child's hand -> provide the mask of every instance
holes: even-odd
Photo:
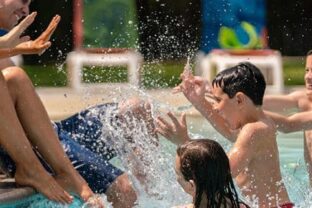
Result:
[[[25,42],[20,44],[16,46],[17,49],[21,51],[22,54],[37,54],[41,55],[45,50],[51,46],[51,42],[49,41],[51,36],[52,35],[61,19],[59,15],[56,15],[51,21],[48,27],[47,28],[37,39]]]
[[[166,113],[170,118],[172,122],[167,122],[164,118],[160,117],[157,118],[156,121],[157,126],[156,131],[163,136],[175,144],[179,145],[184,143],[190,139],[188,135],[187,130],[186,117],[184,113],[182,114],[180,119],[179,120],[170,112]]]
[[[187,61],[187,62],[185,66],[184,65],[184,69],[180,76],[180,77],[182,81],[182,82],[186,79],[188,78],[192,78],[193,76],[190,64],[190,59],[188,56]],[[182,92],[181,87],[182,83],[180,84],[177,86],[173,88],[173,92],[174,94],[177,93]]]
[[[31,38],[28,36],[22,36],[21,38],[21,35],[33,22],[37,14],[37,12],[32,12],[31,14],[27,16],[16,26],[5,35],[1,37],[0,38],[0,48],[13,48],[21,43],[22,43],[29,40]]]

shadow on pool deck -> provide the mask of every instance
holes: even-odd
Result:
[[[110,84],[94,85],[95,84],[86,86],[82,89],[76,91],[70,88],[36,88],[37,91],[52,120],[59,120],[71,115],[89,106],[109,102],[116,102],[124,98],[128,98],[132,96],[136,96],[147,99],[151,99],[156,102],[175,109],[179,106],[190,106],[190,103],[185,98],[182,93],[176,94],[172,94],[172,89],[159,89],[143,90],[139,91],[127,84]],[[33,189],[26,187],[17,188],[12,180],[13,179],[4,179],[0,177],[0,203],[25,197],[34,193]],[[200,114],[193,108],[187,108],[186,113],[190,115],[198,116]],[[303,89],[303,86],[294,87],[285,89],[285,94],[299,89]]]

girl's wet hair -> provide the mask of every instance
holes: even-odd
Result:
[[[181,165],[180,170],[183,176],[186,181],[193,180],[196,185],[196,191],[193,203],[195,208],[199,208],[202,199],[206,194],[208,205],[207,203],[207,208],[217,208],[224,207],[239,208],[241,203],[239,200],[233,181],[231,174],[229,160],[222,147],[215,141],[207,139],[197,139],[186,143],[178,147],[177,154],[179,156]]]
[[[266,86],[266,83],[263,75],[259,69],[254,65],[248,62],[242,62],[235,66],[224,70],[217,74],[215,78],[212,82],[212,87],[220,87],[223,91],[225,93],[232,99],[239,91],[243,93],[250,98],[255,105],[261,106],[263,102],[263,98]]]

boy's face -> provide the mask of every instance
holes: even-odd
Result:
[[[304,80],[305,78],[305,86],[307,90],[308,94],[308,95],[312,95],[312,55],[308,55],[310,56],[307,56],[306,60],[305,73]]]
[[[239,112],[235,96],[233,98],[229,98],[227,94],[223,92],[222,88],[216,86],[212,88],[212,93],[215,101],[213,105],[214,110],[226,121],[229,126],[229,128],[234,130],[240,127],[239,124]]]
[[[29,5],[31,0],[0,0],[0,27],[1,29],[10,30],[18,23],[21,18],[29,14]]]

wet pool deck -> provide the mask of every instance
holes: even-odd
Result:
[[[179,106],[187,106],[186,114],[196,116],[200,114],[193,108],[187,108],[190,104],[185,98],[182,93],[176,94],[172,94],[172,89],[161,89],[141,90],[141,93],[127,84],[103,84],[101,85],[88,85],[79,90],[74,90],[70,88],[36,88],[37,91],[52,120],[59,120],[67,117],[89,106],[101,103],[112,102],[116,102],[123,98],[127,98],[133,96],[137,96],[142,98],[151,99],[166,106],[164,109],[167,107],[177,108]],[[28,196],[34,193],[33,189],[26,187],[16,187],[13,180],[0,175],[0,202],[6,202],[27,196]],[[303,86],[294,87],[285,89],[285,94],[296,90],[303,89]],[[266,93],[270,95],[270,92]]]

